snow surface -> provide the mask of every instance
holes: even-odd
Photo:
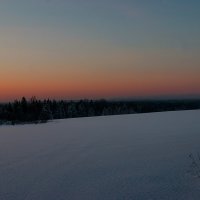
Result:
[[[192,152],[195,157],[200,150],[200,110],[194,111],[186,111],[144,114],[97,117],[70,119],[54,121],[46,124],[33,125],[0,126],[0,200],[110,200],[189,200],[200,200],[200,178],[187,171],[191,171],[191,160],[188,155]]]

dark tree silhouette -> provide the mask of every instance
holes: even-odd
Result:
[[[28,101],[24,96],[20,101],[16,100],[13,102],[8,103],[0,104],[0,124],[9,123],[7,124],[12,124],[30,122],[45,122],[52,119],[57,119],[77,117],[86,117],[107,115],[126,114],[154,112],[168,111],[177,110],[200,109],[200,99],[192,100],[163,100],[123,101],[107,101],[102,99],[100,100],[90,100],[70,101],[42,100],[44,101],[38,100],[34,96]]]

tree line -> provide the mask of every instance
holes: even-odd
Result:
[[[34,122],[36,123],[45,122],[52,119],[59,119],[68,118],[85,117],[109,115],[129,114],[138,113],[159,112],[164,111],[183,110],[200,109],[200,100],[143,100],[121,101],[94,100],[65,101],[63,100],[58,101],[54,100],[39,100],[34,97],[28,100],[23,96],[21,100],[17,100],[8,103],[0,104],[0,123],[3,124],[7,123],[8,124],[26,123]]]

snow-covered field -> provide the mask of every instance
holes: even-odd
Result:
[[[198,163],[197,153],[200,152],[200,110],[192,111],[167,112],[159,113],[84,118],[60,120],[51,122],[46,124],[32,125],[0,126],[0,200],[117,200],[200,200],[200,178],[197,177],[198,170],[188,155],[192,153]]]

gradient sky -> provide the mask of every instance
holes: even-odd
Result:
[[[34,95],[40,98],[72,99],[85,98],[100,98],[171,95],[200,95],[200,0],[194,0],[78,0],[0,0],[0,101],[12,100],[23,96],[30,97]]]

